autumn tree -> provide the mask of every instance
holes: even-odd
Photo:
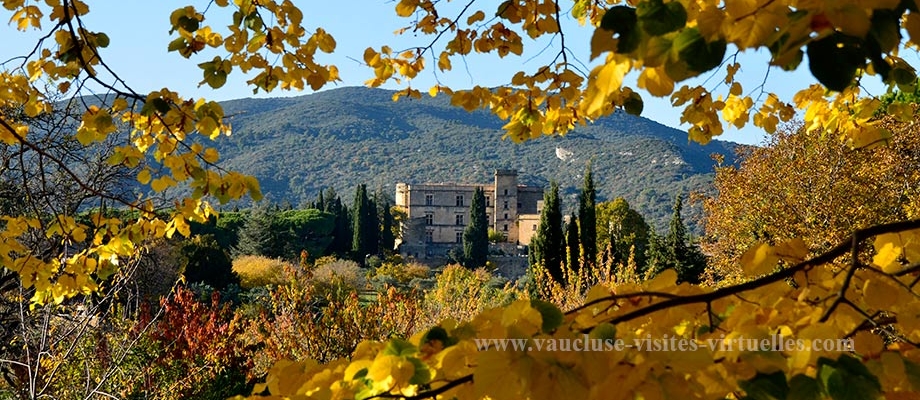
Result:
[[[591,165],[588,164],[585,171],[583,187],[579,196],[578,223],[579,234],[582,251],[582,259],[584,263],[584,269],[592,269],[597,261],[598,244],[597,237],[596,196]]]
[[[548,191],[544,193],[543,206],[538,230],[531,242],[530,249],[530,263],[532,268],[536,266],[543,268],[556,283],[564,284],[565,242],[558,184],[552,181]]]
[[[792,125],[780,130],[762,147],[743,149],[740,165],[727,165],[717,168],[715,183],[718,195],[704,202],[706,237],[703,248],[712,256],[711,278],[734,283],[744,275],[738,268],[740,258],[748,248],[758,242],[775,243],[798,238],[809,248],[819,252],[828,249],[848,235],[853,228],[866,227],[879,223],[920,217],[920,185],[920,133],[914,125],[896,123],[889,116],[882,124],[893,132],[888,145],[855,150],[833,137],[806,130],[802,125]]]
[[[469,222],[463,233],[464,265],[469,268],[477,268],[485,265],[488,258],[489,246],[488,230],[489,226],[487,219],[484,190],[480,187],[476,187],[470,204],[469,215]]]

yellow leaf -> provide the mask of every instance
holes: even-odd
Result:
[[[747,276],[756,276],[765,274],[771,272],[776,266],[779,259],[775,253],[774,249],[766,243],[758,243],[753,246],[744,253],[741,258],[742,269]]]
[[[891,136],[891,132],[885,128],[874,124],[872,125],[862,125],[848,130],[847,133],[850,145],[855,148],[863,148],[870,149],[880,145],[884,145]]]
[[[388,355],[380,354],[373,362],[368,370],[367,377],[373,380],[375,389],[382,392],[403,388],[408,385],[409,381],[415,373],[415,368],[413,364],[405,358],[393,355]]]
[[[480,10],[469,17],[468,16],[467,23],[467,24],[471,25],[477,22],[481,21],[485,19],[485,13],[481,10]]]
[[[590,56],[590,60],[594,59],[605,52],[614,50],[617,44],[617,40],[613,36],[613,32],[602,28],[596,28],[591,38],[590,47],[591,52]]]
[[[607,62],[603,65],[595,68],[592,74],[596,79],[589,79],[589,87],[584,100],[587,105],[585,113],[592,116],[597,115],[609,102],[608,97],[619,90],[622,85],[622,80],[631,67],[629,61],[613,56],[608,58]]]
[[[419,0],[400,0],[396,7],[396,14],[402,17],[407,17],[412,15],[419,4]]]
[[[674,89],[674,82],[666,74],[662,68],[658,67],[659,68],[646,68],[639,76],[637,84],[640,88],[645,88],[648,92],[654,96],[659,97],[670,95]]]
[[[137,174],[137,178],[138,182],[145,185],[149,183],[151,179],[151,173],[149,169],[146,168],[142,170]]]
[[[896,234],[884,234],[878,236],[874,242],[874,246],[876,250],[876,254],[873,258],[873,264],[880,267],[885,273],[893,273],[901,270],[901,263],[898,261],[902,254],[902,248],[899,236]]]
[[[71,232],[71,236],[75,242],[76,242],[80,243],[85,241],[87,236],[85,231],[83,228],[77,227]]]
[[[740,96],[742,93],[742,88],[741,84],[737,82],[733,82],[730,89],[730,94],[734,95],[735,96]]]
[[[864,357],[872,357],[881,353],[884,348],[884,343],[879,335],[865,331],[859,331],[853,338],[855,350],[858,354]]]
[[[913,109],[911,105],[902,103],[899,103],[891,103],[887,108],[887,113],[892,116],[896,118],[899,122],[910,122],[913,117]]]
[[[673,269],[666,269],[657,275],[652,281],[647,284],[648,289],[652,291],[662,291],[665,289],[671,288],[675,286],[678,278],[677,272]]]
[[[863,295],[865,303],[870,307],[876,310],[887,309],[895,305],[898,301],[898,297],[899,289],[892,286],[886,282],[884,282],[877,278],[873,278],[866,281],[863,287]]]
[[[825,14],[830,22],[843,33],[853,36],[861,37],[865,37],[871,25],[870,16],[864,8],[855,4],[848,4],[841,2],[831,2],[827,4],[840,5],[837,7],[833,7],[827,10]]]
[[[151,182],[151,188],[156,192],[161,192],[176,182],[173,179],[167,176],[162,176],[162,177],[155,179]]]
[[[184,218],[179,217],[174,220],[176,229],[179,233],[186,237],[190,237],[190,226]]]
[[[804,241],[800,238],[796,238],[791,240],[781,243],[774,248],[775,254],[782,260],[793,263],[799,263],[805,260],[805,257],[810,253]]]
[[[95,132],[87,127],[83,126],[77,130],[76,138],[81,145],[86,146],[95,141]]]
[[[904,23],[904,27],[907,31],[910,36],[910,41],[916,46],[920,46],[920,14],[913,12],[908,14],[906,19]]]
[[[449,58],[449,54],[446,52],[442,52],[439,57],[438,62],[438,68],[442,71],[446,71],[451,70],[451,63]]]

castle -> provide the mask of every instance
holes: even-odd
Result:
[[[397,183],[396,188],[395,203],[407,216],[401,227],[402,234],[399,243],[400,255],[418,258],[443,257],[450,250],[462,244],[463,233],[470,219],[470,203],[476,188],[481,187],[485,193],[487,219],[490,223],[491,229],[504,235],[507,243],[527,246],[538,229],[543,196],[543,188],[517,184],[517,170],[495,170],[493,184],[428,183],[418,184]]]

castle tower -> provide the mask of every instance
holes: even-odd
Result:
[[[508,242],[514,243],[518,241],[518,227],[516,227],[518,211],[518,199],[517,170],[499,170],[495,170],[494,185],[495,192],[493,196],[495,200],[494,205],[493,229],[498,232],[505,234]]]

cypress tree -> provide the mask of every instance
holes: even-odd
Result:
[[[570,216],[570,220],[567,231],[566,239],[566,243],[568,250],[568,268],[573,272],[573,276],[577,275],[581,266],[580,254],[579,225],[582,223],[577,218],[574,212]]]
[[[653,276],[662,270],[668,267],[668,261],[664,246],[662,242],[662,238],[657,234],[653,227],[649,232],[648,245],[645,253],[646,255],[646,264],[645,273],[641,276]]]
[[[486,215],[486,211],[484,191],[481,187],[477,187],[472,198],[470,206],[470,221],[463,233],[464,265],[468,268],[477,268],[485,265],[488,257],[488,223]]]
[[[325,209],[326,205],[326,200],[325,202],[323,192],[324,191],[320,190],[318,195],[317,198],[314,203],[313,203],[311,208],[318,209],[324,211],[330,211]]]
[[[367,196],[365,184],[361,184],[357,187],[352,208],[352,232],[353,236],[351,249],[354,257],[357,260],[363,261],[364,257],[370,254],[371,247],[370,242],[376,243],[376,234],[371,230],[377,228],[371,226],[367,217],[370,207],[370,201]]]
[[[329,253],[340,257],[344,257],[348,256],[352,249],[352,243],[353,237],[351,229],[352,223],[348,208],[342,203],[341,198],[337,196],[330,198],[327,191],[326,201],[329,203],[329,212],[334,215],[334,226],[332,234],[333,238],[332,242],[329,247]]]
[[[380,253],[380,222],[378,210],[378,204],[379,204],[376,193],[368,201],[368,206],[364,215],[365,220],[365,224],[371,232],[367,235],[367,252],[364,254],[376,255]]]
[[[388,199],[384,198],[383,203],[379,209],[380,230],[379,241],[379,249],[385,254],[392,253],[395,247],[394,220],[391,210],[391,205]]]
[[[705,257],[696,245],[689,243],[690,239],[681,216],[683,196],[679,194],[675,199],[672,209],[672,215],[667,236],[663,240],[664,249],[663,254],[664,262],[661,268],[674,268],[678,275],[678,282],[698,283],[706,265]]]
[[[580,241],[583,252],[584,268],[592,268],[596,265],[597,257],[597,233],[596,200],[595,189],[593,179],[593,175],[590,163],[586,167],[583,187],[579,199],[579,209],[578,222]]]
[[[562,218],[557,184],[553,181],[548,192],[544,194],[544,202],[539,229],[531,247],[531,264],[540,263],[547,271],[553,280],[560,284],[564,284],[562,269],[564,261],[564,234],[562,228]]]
[[[320,209],[327,212],[333,213],[337,201],[339,202],[338,206],[341,206],[341,199],[336,192],[332,187],[326,189],[325,194],[321,198],[322,202],[319,208]]]

